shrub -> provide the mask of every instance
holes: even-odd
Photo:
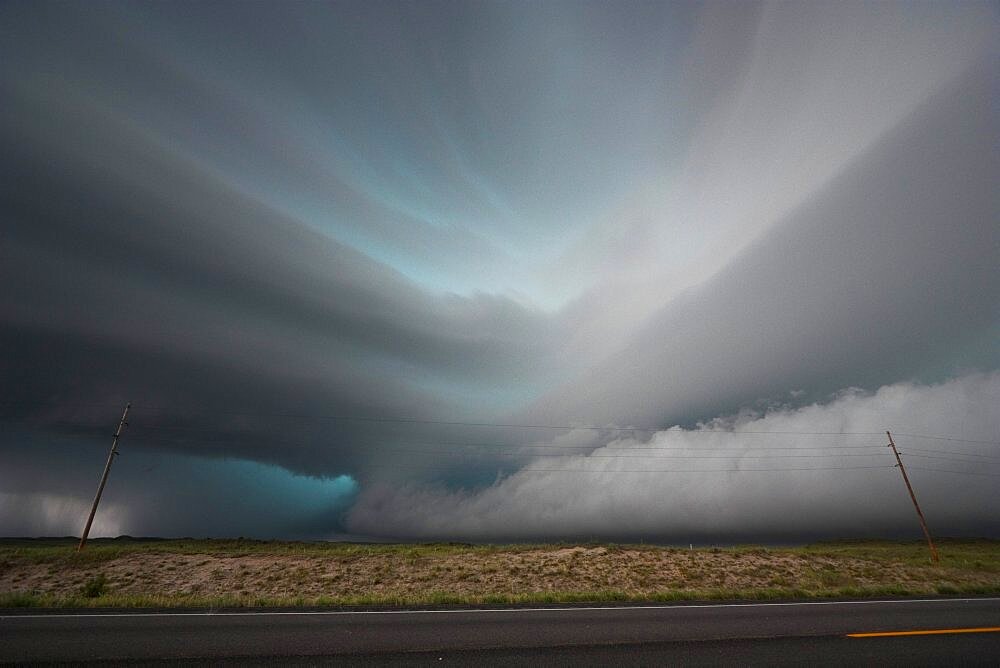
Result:
[[[103,595],[107,587],[107,577],[103,574],[99,574],[87,581],[81,588],[81,592],[84,597],[91,598],[97,598]]]

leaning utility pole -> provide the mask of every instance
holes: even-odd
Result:
[[[113,437],[113,442],[103,474],[88,518],[78,547],[78,551],[84,549],[96,512],[103,490],[106,484],[112,463],[117,452],[117,447],[123,428],[127,426],[126,420],[131,403],[127,403],[120,421]]]
[[[917,514],[923,531],[929,546],[933,562],[939,562],[939,558],[924,517],[920,508],[901,459],[891,434],[888,430],[887,435],[889,439],[889,443],[887,447],[891,447],[896,459],[904,481]]]

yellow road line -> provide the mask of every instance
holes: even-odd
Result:
[[[971,633],[983,633],[1000,632],[1000,627],[979,627],[975,628],[940,629],[928,630],[919,630],[903,631],[881,632],[855,633],[847,634],[847,637],[856,638],[884,637],[905,636],[932,635],[948,634]]]

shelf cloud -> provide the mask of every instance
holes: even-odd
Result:
[[[1000,464],[996,443],[975,442],[977,436],[997,434],[1000,420],[995,408],[1000,397],[1000,373],[969,375],[937,385],[902,383],[885,386],[872,393],[848,389],[824,403],[795,408],[777,408],[717,418],[690,429],[675,427],[638,438],[620,435],[585,453],[557,449],[565,440],[547,443],[524,456],[529,460],[522,469],[481,489],[450,489],[429,485],[375,485],[363,491],[347,516],[347,528],[358,533],[396,536],[417,540],[467,539],[482,540],[658,540],[672,543],[769,540],[789,541],[842,536],[919,536],[919,526],[884,432],[892,424],[908,425],[925,435],[895,434],[929,524],[936,531],[997,533],[1000,523],[992,506]],[[941,433],[967,435],[972,442],[940,440],[926,437]]]

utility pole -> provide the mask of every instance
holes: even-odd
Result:
[[[118,453],[117,448],[118,442],[123,430],[127,425],[126,420],[131,404],[127,403],[117,428],[114,434],[112,446],[107,461],[97,492],[78,547],[78,551],[82,551],[85,547],[101,496],[107,481],[114,458]]]
[[[920,508],[901,459],[891,434],[888,430],[887,433],[889,443],[887,447],[891,447],[896,459],[905,484],[917,514],[931,553],[933,562],[937,564],[940,560],[924,517]]]

